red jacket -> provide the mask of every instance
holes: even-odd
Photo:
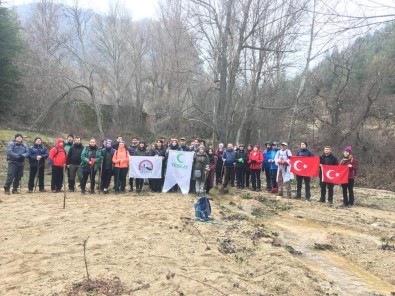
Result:
[[[263,159],[262,152],[259,150],[255,152],[256,151],[252,150],[249,155],[248,163],[250,168],[250,169],[254,170],[259,169],[259,170],[261,169],[261,165],[263,161]]]
[[[64,142],[64,139],[62,138],[58,138],[56,141],[55,147],[52,148],[49,153],[49,158],[53,160],[53,162],[54,166],[59,167],[63,167],[66,163],[66,153],[64,149],[64,148],[59,144]]]
[[[351,167],[349,167],[349,174],[348,179],[355,179],[358,168],[358,163],[355,157],[350,154],[349,159],[341,159],[340,164],[341,165],[347,165],[347,166],[351,164]]]

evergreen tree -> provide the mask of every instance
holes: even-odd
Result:
[[[4,114],[9,108],[15,93],[18,87],[19,73],[16,61],[17,56],[21,49],[22,44],[19,31],[20,30],[16,15],[9,9],[2,6],[0,1],[0,114]]]

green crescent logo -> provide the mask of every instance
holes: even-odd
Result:
[[[185,155],[183,154],[185,153],[179,153],[181,154],[177,155],[176,159],[177,161],[177,162],[182,163],[184,162],[180,160],[180,157]]]

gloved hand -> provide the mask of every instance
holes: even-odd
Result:
[[[91,168],[94,167],[95,162],[95,158],[91,158],[90,161],[90,166]]]
[[[19,160],[23,161],[25,158],[23,155],[19,155]]]
[[[244,162],[243,158],[239,158],[238,161],[240,163],[244,163]]]
[[[258,162],[255,160],[251,160],[251,163],[255,163],[254,164]]]

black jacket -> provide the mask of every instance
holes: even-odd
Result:
[[[67,165],[80,165],[81,163],[81,155],[84,147],[82,144],[76,145],[78,144],[74,144],[70,149],[67,158]]]
[[[320,164],[327,165],[337,165],[338,163],[338,161],[336,157],[331,153],[331,154],[327,156],[328,155],[322,154],[320,157]]]

